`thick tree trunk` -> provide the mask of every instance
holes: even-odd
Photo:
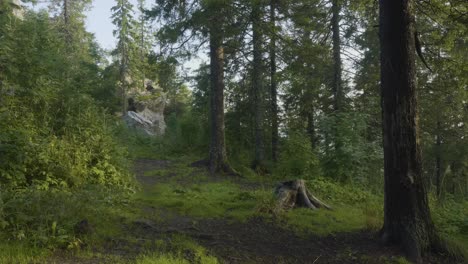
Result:
[[[215,22],[210,30],[210,63],[211,71],[210,75],[211,81],[211,129],[210,154],[210,171],[212,174],[232,171],[228,164],[227,159],[225,144],[224,115],[224,60],[223,37],[220,21]]]
[[[262,170],[264,167],[264,152],[263,129],[263,83],[262,60],[262,46],[261,17],[261,7],[259,3],[254,3],[253,6],[251,15],[253,32],[253,61],[252,84],[254,98],[253,102],[254,106],[255,132],[255,154],[253,164],[253,168]]]
[[[272,30],[271,34],[270,45],[270,75],[271,83],[270,87],[271,99],[271,130],[272,134],[271,137],[272,155],[272,159],[275,163],[278,159],[278,142],[279,138],[278,125],[278,114],[277,91],[277,81],[276,48],[276,3],[277,0],[270,0],[270,22]]]
[[[340,5],[339,0],[332,0],[332,31],[333,53],[333,84],[334,102],[333,106],[335,111],[339,111],[342,106],[343,93],[342,86],[342,70],[341,51],[340,28],[340,13],[341,9]]]
[[[381,90],[382,94],[385,185],[384,224],[382,231],[382,238],[386,242],[399,244],[413,261],[420,262],[422,253],[427,252],[436,240],[435,230],[430,215],[427,195],[422,173],[422,165],[418,134],[418,119],[416,93],[415,68],[415,55],[413,1],[403,0],[380,0],[380,24],[381,66]]]

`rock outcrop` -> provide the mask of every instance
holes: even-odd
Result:
[[[25,18],[24,17],[24,12],[25,12],[21,3],[20,0],[12,0],[11,2],[13,6],[13,15],[18,18],[21,19]]]
[[[146,89],[143,91],[134,89],[127,94],[128,102],[128,110],[127,114],[124,118],[128,126],[141,131],[148,135],[153,136],[162,135],[165,133],[166,125],[164,118],[164,112],[166,101],[166,96],[162,89],[153,86],[152,81],[146,81],[145,83]]]

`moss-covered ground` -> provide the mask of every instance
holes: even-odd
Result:
[[[0,245],[0,263],[222,263],[406,263],[396,249],[381,247],[375,235],[382,224],[382,196],[356,186],[342,185],[320,177],[307,179],[307,185],[312,192],[332,206],[334,210],[320,210],[296,209],[283,213],[272,213],[275,202],[273,191],[276,183],[289,179],[253,176],[245,177],[211,176],[202,168],[189,166],[196,160],[192,157],[180,157],[168,160],[160,160],[146,156],[135,162],[134,170],[140,186],[137,192],[118,202],[108,195],[108,200],[104,197],[95,197],[101,201],[96,208],[81,209],[80,214],[91,223],[93,231],[86,235],[78,236],[58,249],[51,250],[40,246],[35,247],[20,241]],[[431,199],[434,218],[440,232],[465,249],[467,240],[466,225],[467,206],[448,202],[441,204]],[[436,256],[434,264],[445,256]]]

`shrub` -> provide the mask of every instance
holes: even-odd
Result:
[[[40,190],[31,187],[22,189],[8,190],[3,190],[0,195],[0,234],[6,235],[6,239],[10,240],[27,241],[36,246],[53,248],[58,247],[66,247],[71,248],[79,246],[82,242],[75,232],[75,227],[77,223],[85,219],[89,221],[92,226],[99,226],[101,230],[110,227],[101,227],[113,216],[111,211],[121,207],[127,202],[129,191],[121,188],[111,188],[94,185],[89,185],[82,188],[73,190],[60,190],[56,189]]]
[[[2,158],[0,162],[0,183],[12,187],[23,187],[31,185],[36,185],[43,189],[50,187],[67,186],[71,187],[92,183],[108,185],[128,185],[132,182],[128,172],[125,149],[117,145],[113,131],[113,123],[112,118],[106,115],[103,110],[95,106],[92,99],[78,95],[73,104],[71,99],[56,100],[50,97],[47,103],[58,112],[36,111],[42,103],[28,105],[20,103],[17,96],[10,97],[6,108],[0,110],[0,154]],[[41,93],[40,87],[39,89],[36,93]],[[65,101],[66,105],[61,104]]]
[[[305,135],[298,133],[291,133],[289,136],[281,147],[281,150],[279,159],[275,173],[279,176],[283,177],[306,178],[311,178],[309,177],[320,175],[319,161],[311,148],[311,143]]]

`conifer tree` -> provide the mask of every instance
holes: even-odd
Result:
[[[134,42],[133,31],[135,27],[135,22],[133,18],[133,6],[129,0],[116,0],[116,5],[111,9],[113,13],[112,15],[113,23],[117,28],[114,32],[114,36],[116,36],[118,41],[115,53],[117,54],[119,61],[119,73],[121,100],[122,114],[126,116],[127,108],[127,101],[126,94],[130,87],[132,78],[130,69],[131,65],[130,65]]]

